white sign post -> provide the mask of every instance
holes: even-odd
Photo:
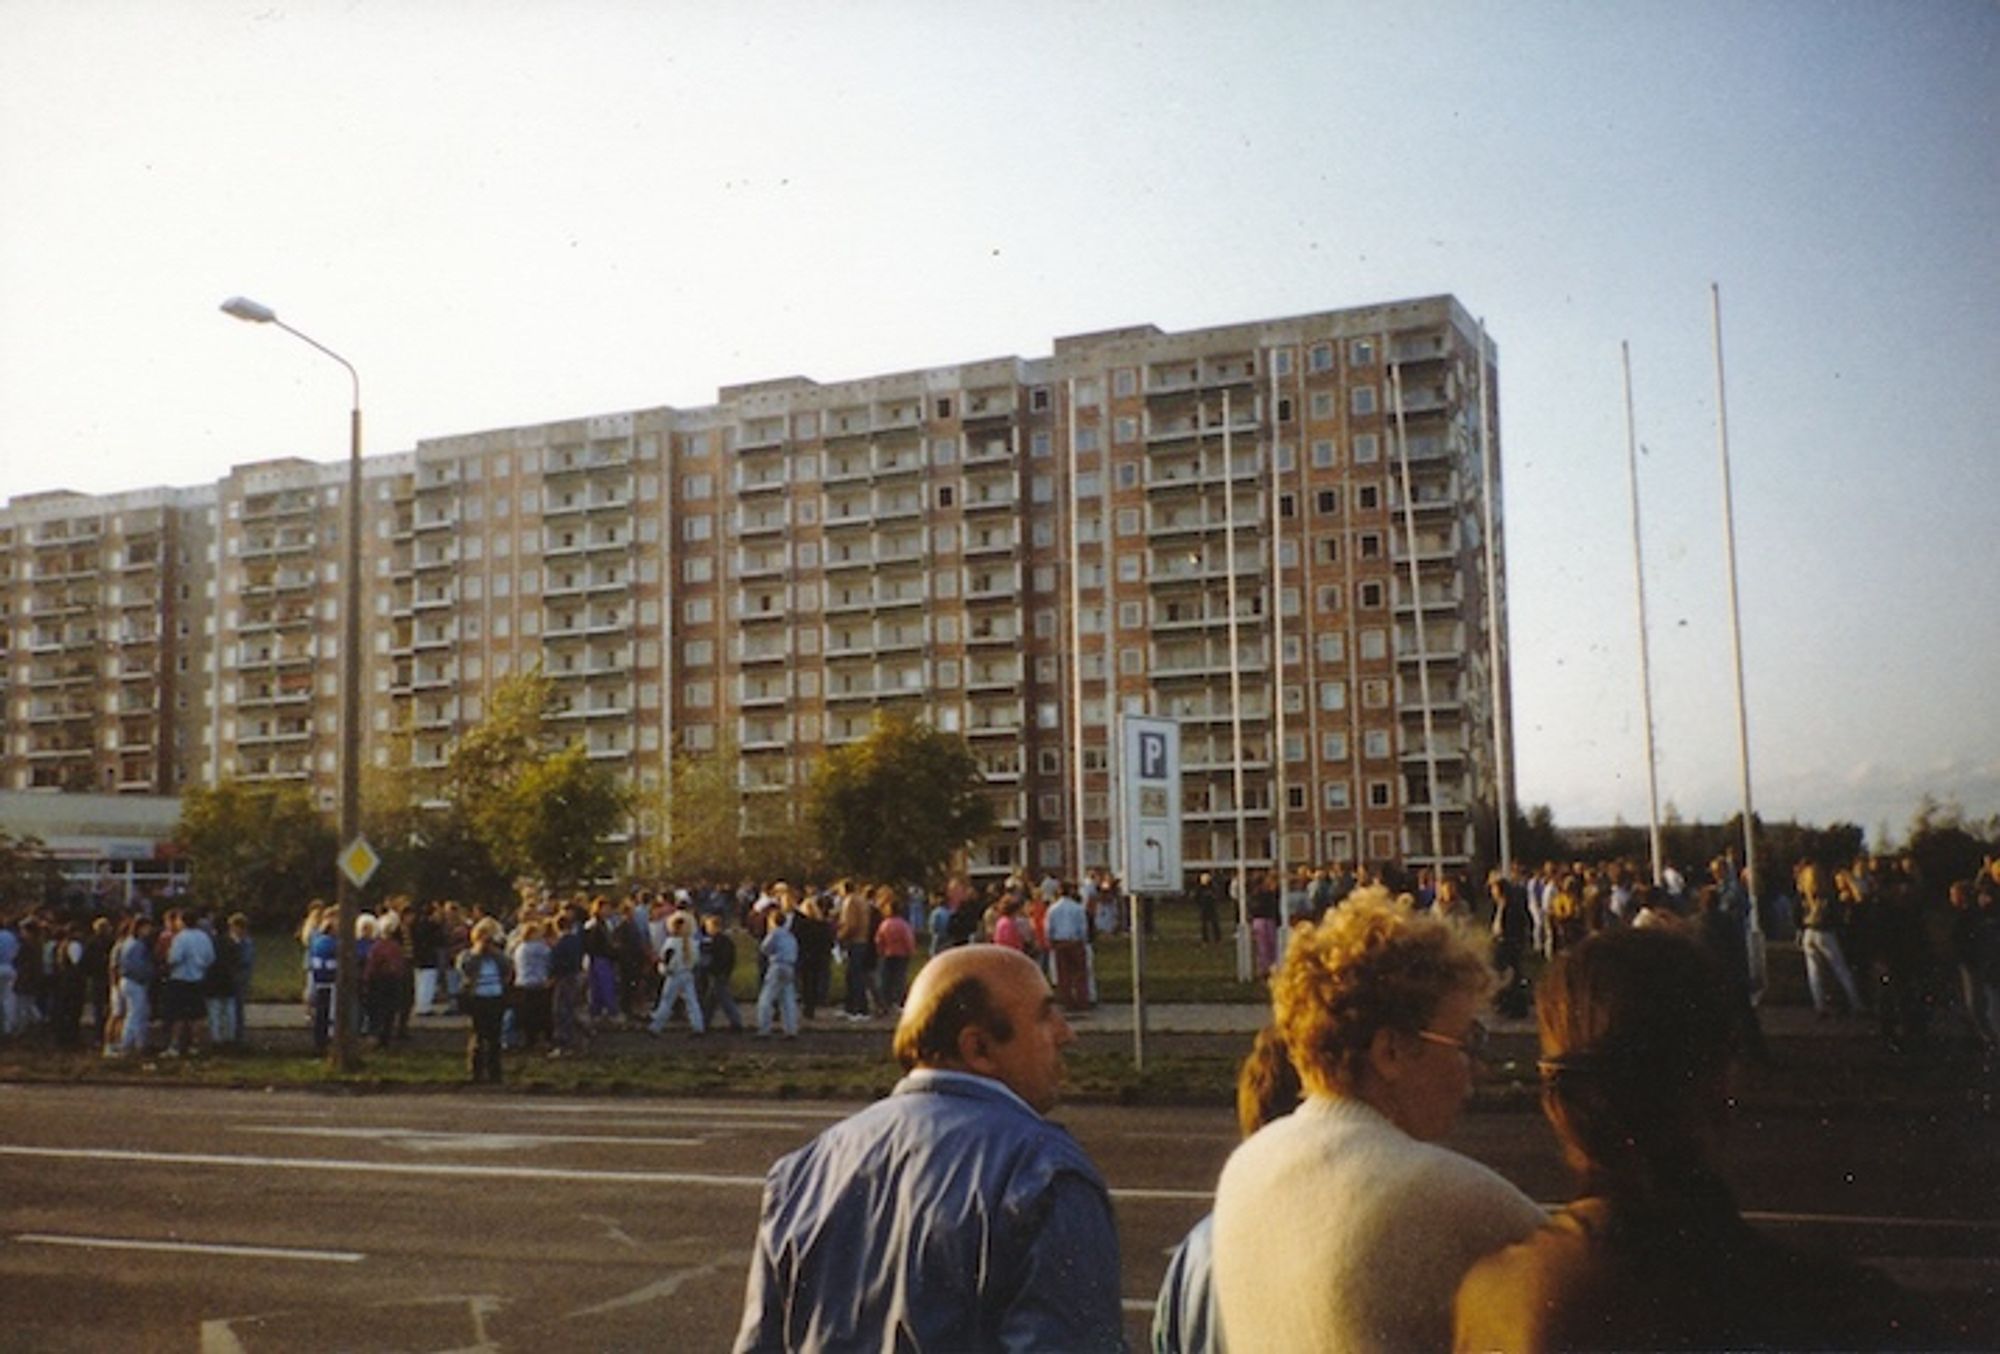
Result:
[[[1174,894],[1183,888],[1179,727],[1176,720],[1132,714],[1121,715],[1121,763],[1120,806],[1123,852],[1121,872],[1132,900],[1131,919],[1134,1053],[1135,1066],[1143,1069],[1145,1024],[1143,997],[1144,948],[1143,935],[1144,895]]]

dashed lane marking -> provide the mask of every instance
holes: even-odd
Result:
[[[319,1250],[230,1244],[34,1233],[23,1233],[12,1238],[18,1243],[64,1246],[88,1249],[160,1252],[214,1256],[353,1264],[367,1258],[360,1252]]]

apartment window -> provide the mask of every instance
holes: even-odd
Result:
[[[1123,554],[1117,558],[1117,574],[1120,582],[1135,582],[1141,580],[1142,560],[1138,554]]]
[[[1373,341],[1368,339],[1358,339],[1350,342],[1350,366],[1369,366],[1374,364],[1376,359],[1375,345]]]
[[[1038,459],[1046,458],[1052,455],[1052,444],[1050,432],[1044,431],[1036,431],[1031,436],[1030,443],[1031,457]],[[1047,392],[1040,392],[1045,399]]]
[[[1270,358],[1274,374],[1281,377],[1291,375],[1294,363],[1294,350],[1290,348],[1278,348],[1271,351]]]
[[[1096,452],[1099,447],[1099,435],[1096,427],[1082,427],[1077,430],[1074,449],[1080,453]]]
[[[1324,373],[1332,370],[1334,363],[1332,344],[1322,343],[1310,347],[1308,358],[1310,371],[1316,373]]]
[[[1368,708],[1386,708],[1389,703],[1389,687],[1386,680],[1372,679],[1362,683],[1363,705]]]
[[[1137,535],[1140,530],[1140,514],[1137,509],[1127,508],[1118,510],[1116,517],[1116,530],[1118,535],[1123,536]]]
[[[1029,398],[1031,412],[1046,412],[1050,405],[1050,393],[1047,387],[1036,387],[1031,389]]]
[[[1118,660],[1120,673],[1126,675],[1139,675],[1145,671],[1144,649],[1137,647],[1124,647],[1119,650]]]
[[[709,751],[715,747],[715,731],[713,725],[705,723],[684,725],[682,732],[683,747],[691,751]]]
[[[1130,444],[1136,442],[1138,437],[1138,423],[1136,419],[1128,416],[1121,416],[1114,421],[1114,441],[1119,444]]]
[[[1287,733],[1283,742],[1284,759],[1288,762],[1302,762],[1306,759],[1304,734]],[[1293,787],[1300,789],[1300,797],[1290,807],[1304,808],[1302,787]]]
[[[1325,564],[1338,563],[1341,557],[1341,543],[1339,537],[1330,535],[1318,538],[1314,544],[1314,554],[1318,562]]]
[[[946,421],[952,417],[952,401],[950,397],[939,397],[936,401],[936,418]]]
[[[811,524],[818,521],[818,500],[814,498],[807,498],[799,501],[797,505],[797,521],[802,524]]]
[[[1315,501],[1316,511],[1322,515],[1334,515],[1339,513],[1341,509],[1340,490],[1332,488],[1327,488],[1316,491]]]
[[[944,466],[952,464],[956,459],[956,439],[952,437],[941,437],[934,440],[932,447],[932,458],[935,465]]]
[[[1332,780],[1324,783],[1323,794],[1325,807],[1334,810],[1345,810],[1351,806],[1351,782],[1344,780]]]
[[[1372,433],[1356,434],[1353,439],[1353,459],[1356,464],[1373,464],[1379,460],[1379,439],[1377,434]]]
[[[1322,759],[1328,761],[1337,762],[1346,760],[1348,755],[1348,743],[1347,734],[1343,732],[1331,732],[1322,735]]]
[[[1330,392],[1315,392],[1311,398],[1311,415],[1314,420],[1324,420],[1332,418],[1334,413],[1333,397]]]
[[[1317,650],[1319,661],[1327,663],[1336,663],[1344,661],[1344,636],[1338,632],[1321,633],[1317,638]]]
[[[1030,498],[1033,503],[1046,504],[1054,501],[1054,481],[1052,476],[1044,475],[1035,475],[1030,478]],[[1079,479],[1079,494],[1083,492]],[[1094,482],[1091,490],[1095,492]]]
[[[713,576],[713,560],[706,556],[691,556],[683,561],[683,579],[689,583],[709,582]]]
[[[1033,613],[1033,627],[1035,636],[1039,639],[1054,639],[1056,632],[1056,612],[1051,609],[1039,609]]]
[[[1032,589],[1037,592],[1049,592],[1054,590],[1056,585],[1055,568],[1051,565],[1042,565],[1035,567],[1032,573]]]
[[[1061,724],[1059,703],[1052,701],[1037,702],[1036,713],[1037,728],[1044,730],[1060,729]]]
[[[1075,389],[1075,403],[1080,407],[1086,408],[1096,406],[1099,401],[1098,385],[1092,379],[1076,382]]]
[[[1319,706],[1322,711],[1339,711],[1346,708],[1347,700],[1346,682],[1341,680],[1331,680],[1319,682]]]
[[[1380,609],[1384,603],[1384,585],[1377,581],[1369,581],[1359,584],[1359,605],[1364,609]],[[1364,645],[1364,658],[1366,656]]]
[[[1094,635],[1103,633],[1105,615],[1104,608],[1100,606],[1080,607],[1077,612],[1077,627],[1080,633]]]
[[[1293,403],[1289,397],[1281,397],[1277,403],[1277,421],[1281,423],[1288,423],[1292,421],[1293,415]]]
[[[689,542],[702,542],[712,538],[713,518],[707,514],[694,514],[683,519],[682,528],[682,540]]]
[[[1053,546],[1055,542],[1055,524],[1047,518],[1037,518],[1031,525],[1031,542],[1037,548],[1045,548]],[[1081,534],[1081,525],[1079,525],[1079,540],[1084,539]]]
[[[1376,411],[1376,389],[1372,384],[1353,387],[1350,392],[1350,412],[1355,415],[1370,415]]]
[[[960,680],[960,669],[958,660],[939,660],[935,667],[935,678],[938,685],[944,688],[957,688]]]
[[[1358,486],[1356,490],[1357,509],[1361,511],[1374,511],[1380,508],[1380,486],[1372,484]]]
[[[712,622],[714,617],[713,599],[708,597],[689,598],[684,605],[684,620],[690,624],[707,624]],[[753,608],[760,610],[771,610],[768,606]]]
[[[682,687],[684,704],[692,708],[705,708],[712,707],[714,703],[714,684],[706,680],[686,682]]]
[[[1118,621],[1120,629],[1139,629],[1142,625],[1142,606],[1137,602],[1121,602],[1118,609]]]
[[[1136,391],[1136,374],[1134,369],[1128,368],[1115,371],[1112,378],[1114,395],[1121,398],[1133,395]]]
[[[685,475],[682,487],[683,497],[689,499],[707,499],[713,496],[713,479],[708,473]]]
[[[1116,485],[1120,490],[1127,490],[1137,487],[1139,480],[1139,465],[1133,461],[1125,461],[1118,464],[1115,469]]]
[[[1058,680],[1058,662],[1054,655],[1044,655],[1036,658],[1034,670],[1037,680],[1044,683],[1052,683]]]
[[[1386,759],[1390,754],[1389,733],[1383,729],[1370,729],[1363,732],[1364,757],[1373,760]]]
[[[1378,780],[1369,782],[1368,791],[1369,806],[1377,808],[1391,807],[1394,803],[1393,783],[1389,781]]]
[[[1280,495],[1279,500],[1279,518],[1284,519],[1294,518],[1297,514],[1296,495],[1287,492]]]
[[[1038,815],[1044,819],[1060,819],[1062,811],[1062,796],[1058,793],[1042,793],[1037,796]]]
[[[940,485],[937,491],[937,502],[939,507],[948,508],[953,506],[955,500],[954,487],[950,485]]]
[[[1386,657],[1386,632],[1379,628],[1370,628],[1362,631],[1360,635],[1359,653],[1362,660],[1380,660]]]
[[[714,646],[711,640],[690,640],[683,645],[683,660],[686,665],[693,667],[708,667],[714,662]]]
[[[1382,554],[1382,536],[1378,533],[1363,533],[1358,537],[1359,551],[1360,557],[1364,559],[1380,558]]]

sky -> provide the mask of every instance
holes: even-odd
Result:
[[[411,450],[419,439],[626,409],[713,403],[719,386],[797,373],[828,381],[1008,354],[1046,356],[1056,336],[1147,322],[1175,331],[1451,291],[1499,346],[1518,796],[1576,825],[1649,815],[1621,345],[1630,351],[1660,800],[1688,819],[1720,820],[1741,806],[1710,294],[1720,287],[1752,774],[1759,814],[1900,830],[1926,792],[1980,817],[2000,812],[2000,229],[2000,8],[1991,3],[1143,3],[613,3],[609,0],[0,1],[0,495],[207,483],[248,460],[345,456],[347,377],[285,336],[220,315],[224,297],[250,295],[357,365],[371,453]]]

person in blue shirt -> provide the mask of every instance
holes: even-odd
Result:
[[[1065,1047],[1075,1037],[1041,971],[1022,954],[997,945],[972,945],[939,954],[917,976],[894,1037],[895,1052],[907,1074],[888,1098],[838,1124],[770,1168],[736,1351],[905,1348],[927,1350],[1037,1349],[1083,1351],[1123,1348],[1118,1242],[1107,1187],[1081,1146],[1043,1115],[1057,1103]]]

